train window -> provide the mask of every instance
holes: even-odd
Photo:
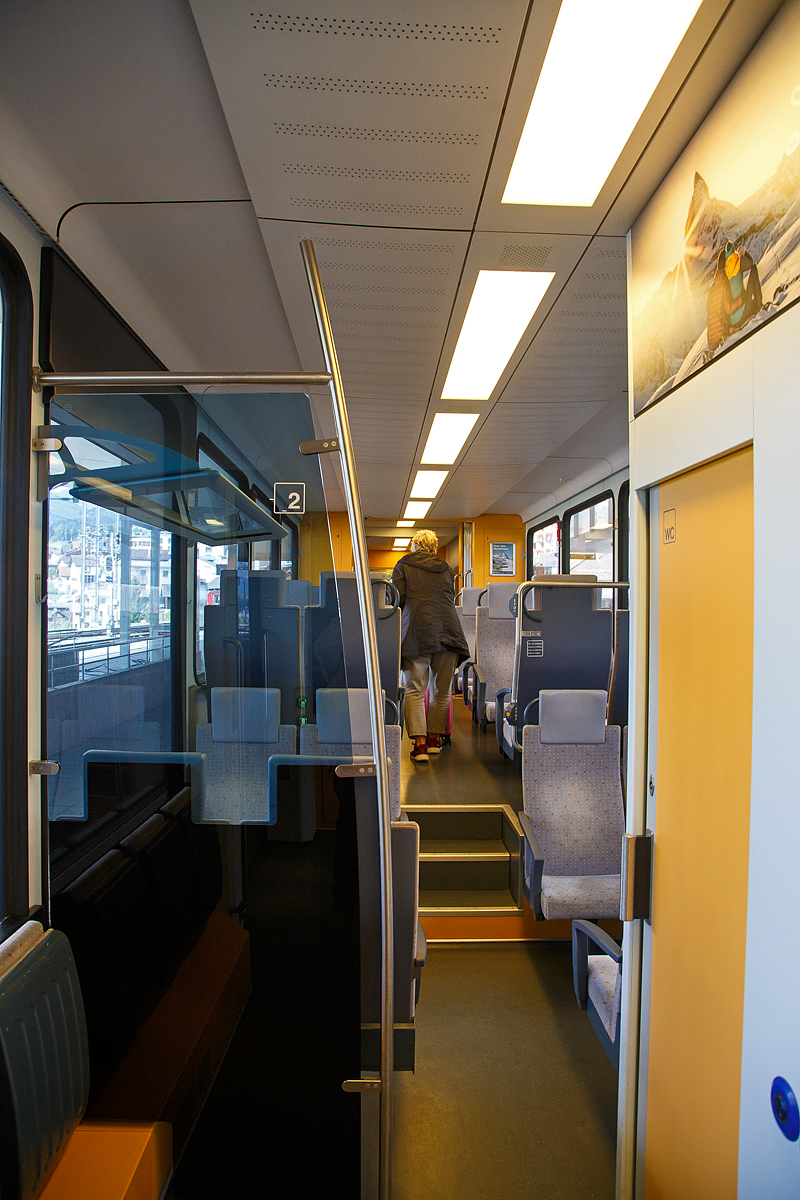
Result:
[[[584,504],[566,512],[563,519],[568,549],[565,566],[569,574],[593,574],[600,580],[613,580],[615,564],[614,557],[615,536],[614,525],[614,493],[608,492],[593,498]],[[601,607],[614,608],[614,596],[612,588],[601,592]]]
[[[195,567],[196,571],[195,596],[195,673],[197,681],[202,684],[205,680],[204,637],[205,629],[205,610],[207,606],[220,605],[220,572],[225,569],[236,569],[238,558],[238,548],[236,544],[225,546],[210,546],[198,543],[196,547]]]
[[[529,578],[533,578],[534,574],[558,574],[560,569],[560,527],[557,517],[547,522],[533,527],[528,534],[528,562]]]

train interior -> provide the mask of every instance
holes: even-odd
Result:
[[[0,433],[1,621],[0,1192],[5,1199],[233,1200],[332,1193],[369,1200],[442,1200],[534,1195],[554,1200],[755,1200],[799,1194],[800,1044],[791,1014],[798,820],[790,793],[795,706],[785,674],[796,575],[775,517],[796,507],[797,372],[800,86],[783,63],[800,40],[800,0],[677,0],[671,5],[543,0],[318,3],[281,15],[232,0],[9,0],[0,10]],[[415,762],[406,721],[402,598],[392,574],[422,528],[436,534],[468,650],[454,674],[442,743]],[[716,346],[704,293],[744,267]],[[756,153],[758,115],[780,94],[786,125]],[[656,251],[644,236],[661,222],[680,180],[680,225]],[[641,320],[657,306],[657,330],[642,347]],[[740,140],[716,138],[730,111]]]

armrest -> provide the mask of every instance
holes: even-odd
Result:
[[[463,662],[462,663],[460,668],[462,673],[462,697],[466,707],[468,704],[468,678],[470,669],[475,665],[473,659],[468,659]]]
[[[618,963],[622,962],[622,951],[609,935],[594,923],[578,919],[572,923],[573,961],[573,981],[576,998],[580,1008],[586,1010],[588,1003],[588,970],[589,942],[593,943],[604,953]]]
[[[415,968],[420,969],[426,964],[428,950],[426,937],[422,925],[418,921],[417,926],[417,937],[415,959]]]
[[[537,920],[543,920],[544,918],[541,907],[541,891],[544,862],[544,856],[530,818],[521,810],[517,815],[523,832],[525,842],[530,850],[533,858],[530,882],[530,896],[532,909]]]
[[[414,1000],[415,1006],[419,1001],[421,982],[421,972],[426,963],[427,957],[427,943],[424,931],[422,926],[418,921],[417,926],[416,950],[413,968],[414,988]]]
[[[499,691],[496,695],[495,721],[498,744],[502,747],[503,741],[503,722],[505,714],[503,702],[503,699],[511,693],[511,689],[506,688]]]
[[[473,663],[472,668],[475,678],[475,685],[473,697],[473,714],[478,716],[480,720],[485,720],[486,684],[486,678],[482,669],[478,663]]]

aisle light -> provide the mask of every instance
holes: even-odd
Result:
[[[525,272],[480,270],[456,346],[442,393],[442,399],[487,400],[532,318],[554,276],[554,272]]]
[[[412,518],[417,519],[424,519],[426,516],[431,506],[432,501],[419,502],[421,501],[408,501],[404,515],[406,519]]]
[[[563,0],[502,200],[506,204],[529,204],[589,207],[593,204],[699,8],[702,0],[605,0]]]
[[[409,538],[395,538],[393,545],[393,550],[402,549],[407,549],[410,543],[411,539]]]
[[[436,413],[422,456],[421,463],[451,464],[455,462],[479,415],[470,413]]]
[[[396,523],[397,527],[412,527],[416,523],[412,520],[402,520],[398,519]]]
[[[445,471],[418,470],[410,494],[412,498],[433,500],[441,488],[449,472]]]

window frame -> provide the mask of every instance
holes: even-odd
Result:
[[[31,446],[31,376],[33,357],[33,296],[29,277],[20,255],[10,241],[0,234],[0,295],[3,307],[2,336],[2,370],[0,381],[0,587],[1,636],[0,641],[0,700],[3,706],[3,719],[0,723],[0,828],[3,837],[0,858],[0,902],[3,906],[2,919],[21,918],[29,913],[28,744],[28,606]]]
[[[630,479],[621,482],[617,497],[616,516],[615,520],[617,537],[616,556],[616,568],[619,581],[629,580],[629,517],[630,495]],[[628,595],[626,589],[626,600]]]
[[[572,517],[607,500],[611,500],[612,522],[612,570],[617,571],[617,544],[616,498],[612,489],[606,490],[566,510],[562,518],[561,541],[562,550],[561,557],[562,574],[573,574],[570,569],[570,522]],[[616,597],[612,606],[616,608]]]
[[[530,581],[533,577],[533,559],[534,537],[537,532],[552,525],[556,525],[559,533],[558,550],[558,569],[557,573],[561,573],[561,561],[562,557],[563,533],[559,516],[556,514],[543,521],[537,523],[529,528],[527,536],[527,577]]]

